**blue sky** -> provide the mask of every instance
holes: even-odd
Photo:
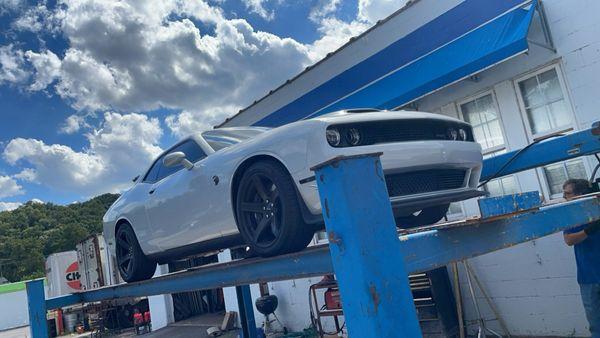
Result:
[[[31,200],[65,204],[86,199],[105,192],[119,192],[128,187],[130,178],[143,171],[158,153],[184,135],[208,129],[286,80],[402,6],[405,0],[321,0],[299,1],[277,0],[167,0],[156,1],[113,0],[1,0],[0,5],[0,210],[7,210]]]

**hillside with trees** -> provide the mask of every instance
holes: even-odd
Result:
[[[115,194],[105,194],[91,199],[89,201],[62,206],[49,203],[29,202],[12,211],[0,212],[0,256],[1,274],[11,282],[40,277],[44,276],[44,263],[47,256],[53,253],[74,250],[76,244],[88,236],[102,231],[102,217],[111,204],[119,197]]]

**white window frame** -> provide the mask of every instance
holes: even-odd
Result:
[[[562,193],[552,194],[549,183],[545,168],[545,166],[538,168],[540,173],[544,180],[544,187],[546,195],[548,195],[550,200],[555,200],[563,198]],[[566,162],[576,160],[581,160],[586,174],[586,180],[591,174],[590,169],[588,165],[590,163],[586,159],[586,157],[580,157],[571,159],[550,164],[551,165],[557,164],[561,164],[566,172]]]
[[[466,121],[464,113],[462,109],[462,105],[467,103],[478,99],[488,95],[491,95],[498,119],[500,123],[501,131],[504,143],[500,145],[482,150],[483,155],[486,155],[498,152],[507,149],[507,139],[501,113],[500,110],[495,92],[493,89],[488,89],[479,93],[465,98],[461,100],[456,102],[457,110],[460,120]]]
[[[525,74],[513,80],[513,85],[517,98],[522,118],[524,122],[528,138],[532,142],[538,139],[546,137],[550,135],[571,131],[577,129],[577,122],[576,118],[570,97],[570,93],[566,85],[562,68],[559,63],[555,63],[548,66],[542,67],[534,71]],[[541,133],[534,134],[532,130],[530,120],[528,116],[519,83],[552,69],[556,72],[559,83],[565,102],[565,106],[568,110],[572,122],[568,125]]]
[[[556,134],[571,132],[578,129],[578,122],[572,102],[571,97],[560,62],[555,62],[551,64],[543,66],[533,71],[524,74],[518,77],[513,80],[513,88],[515,91],[522,119],[524,123],[527,135],[530,142]],[[569,111],[572,122],[569,125],[542,133],[534,134],[532,131],[529,117],[527,114],[519,83],[534,76],[536,76],[554,68],[556,72],[566,106]],[[563,197],[559,194],[551,194],[550,187],[547,176],[543,167],[540,167],[535,169],[539,179],[542,192],[550,200],[556,200]],[[587,174],[590,174],[589,162],[584,157],[583,162]]]

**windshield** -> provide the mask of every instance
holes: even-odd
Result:
[[[217,129],[203,132],[202,136],[204,139],[211,147],[215,152],[248,139],[254,138],[258,135],[263,133],[270,128],[251,127],[246,128]]]

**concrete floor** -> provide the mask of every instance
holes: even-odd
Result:
[[[207,338],[211,337],[206,332],[207,329],[214,326],[220,326],[223,319],[224,313],[217,314],[209,314],[195,317],[182,321],[171,324],[164,328],[152,332],[137,336],[132,329],[115,336],[113,337],[124,338],[136,337],[159,338],[171,338],[188,337]],[[225,338],[238,338],[238,331],[235,330],[218,337]]]
[[[133,328],[111,337],[120,338],[128,338],[132,337],[149,338],[185,338],[189,337],[200,338],[211,338],[205,331],[209,328],[215,326],[220,326],[223,319],[224,313],[218,314],[211,314],[195,317],[182,321],[171,324],[164,328],[148,333],[140,335],[135,335]],[[30,338],[29,330],[28,326],[18,328],[4,331],[0,331],[0,338]],[[238,331],[235,330],[218,337],[223,338],[238,338]],[[85,333],[80,335],[73,334],[61,336],[71,338],[80,338],[89,337],[90,333]]]

